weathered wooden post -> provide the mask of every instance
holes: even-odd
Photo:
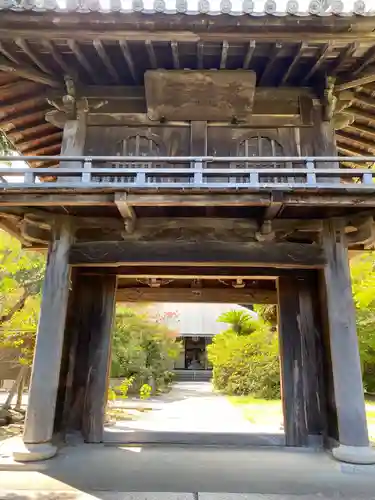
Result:
[[[285,438],[287,446],[307,446],[308,442],[308,432],[304,396],[302,358],[302,336],[298,319],[299,309],[298,282],[296,278],[292,277],[280,277],[278,281],[278,313],[280,344],[280,353],[282,388],[282,399],[283,405]]]
[[[369,444],[358,342],[356,331],[355,310],[352,294],[347,245],[343,223],[339,220],[329,220],[324,223],[322,241],[327,261],[324,271],[324,277],[327,306],[327,316],[335,402],[336,406],[338,427],[339,446],[333,449],[333,456],[342,461],[361,464],[375,463],[375,452],[370,448]]]
[[[53,432],[57,392],[58,388],[68,296],[70,275],[68,262],[70,245],[73,239],[73,233],[68,219],[57,219],[52,230],[52,240],[49,246],[41,308],[29,395],[28,407],[23,438],[24,448],[14,451],[15,460],[30,461],[40,460],[52,457],[56,452],[56,447],[51,444]]]

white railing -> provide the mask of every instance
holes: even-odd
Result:
[[[64,189],[68,188],[85,189],[110,188],[115,189],[124,188],[211,189],[223,188],[228,189],[296,189],[375,190],[375,169],[337,168],[340,162],[346,162],[375,165],[375,157],[207,157],[140,157],[98,156],[94,157],[82,156],[28,156],[8,157],[2,156],[0,160],[14,163],[21,162],[59,162],[61,167],[20,168],[0,167],[0,188],[5,189],[23,189],[27,188],[46,189]],[[12,182],[13,177],[17,177],[17,182]],[[327,168],[327,164],[332,164],[332,168]]]

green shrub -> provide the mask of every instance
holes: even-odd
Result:
[[[145,384],[149,384],[154,392],[166,391],[172,380],[171,370],[173,369],[174,361],[180,353],[181,345],[176,339],[176,334],[164,325],[154,321],[146,315],[129,308],[119,310],[117,316],[113,336],[111,378],[122,378],[133,381],[125,388],[127,393],[138,394],[141,387]]]
[[[140,397],[142,400],[149,399],[151,395],[152,389],[152,387],[148,384],[143,384],[141,388],[140,389]]]
[[[213,367],[213,382],[215,389],[229,395],[251,395],[258,398],[273,399],[280,397],[280,378],[277,334],[273,332],[266,324],[258,323],[258,330],[253,330],[247,335],[242,332],[239,336],[231,329],[215,336],[212,343],[208,348],[208,358]]]

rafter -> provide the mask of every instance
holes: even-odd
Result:
[[[344,153],[344,156],[363,156],[365,155],[365,151],[357,149],[358,148],[348,146],[341,143],[337,145],[337,148],[339,151]]]
[[[178,42],[172,40],[171,45],[172,54],[174,69],[178,69],[180,68],[179,55],[178,46]]]
[[[32,149],[27,152],[25,156],[29,155],[32,156],[38,156],[56,153],[61,150],[61,144],[59,143],[58,143],[50,145],[44,147],[33,150]]]
[[[55,141],[61,141],[62,136],[62,132],[59,131],[49,135],[42,135],[36,138],[22,142],[17,143],[17,148],[22,152],[27,154],[27,151],[39,146],[51,143]]]
[[[32,123],[38,120],[44,120],[45,115],[47,108],[37,111],[33,111],[28,114],[23,114],[14,118],[10,121],[8,119],[0,121],[0,128],[5,132],[16,129],[19,125],[24,126],[28,123]]]
[[[359,147],[364,149],[366,151],[370,151],[371,153],[375,152],[375,141],[371,141],[355,136],[343,131],[337,131],[336,134],[336,139],[339,141],[350,142],[350,144],[354,144]]]
[[[32,94],[36,90],[41,90],[41,85],[35,82],[31,82],[20,80],[21,81],[0,86],[0,102],[3,102],[13,98],[28,94]]]
[[[375,66],[372,66],[371,69],[366,72],[366,74],[358,78],[354,79],[350,79],[346,81],[342,82],[337,85],[336,85],[335,89],[337,92],[366,85],[375,81]]]
[[[203,69],[204,65],[204,46],[203,42],[198,42],[197,49],[198,68],[199,69]]]
[[[267,81],[267,79],[270,73],[273,70],[275,62],[281,49],[282,49],[282,44],[278,43],[276,43],[272,50],[272,52],[264,70],[261,76],[259,83],[259,85],[264,85]]]
[[[24,65],[15,65],[6,60],[4,57],[0,56],[0,71],[2,71],[13,74],[22,78],[56,88],[62,87],[62,82],[61,82],[54,78],[41,72],[34,70],[34,69]]]
[[[249,43],[248,47],[244,60],[243,65],[243,69],[248,69],[256,47],[256,42],[253,40],[252,39]]]
[[[363,125],[359,125],[359,124],[355,122],[353,123],[347,127],[347,129],[351,129],[364,135],[370,136],[371,137],[375,139],[375,128],[373,128]]]
[[[355,42],[354,42],[343,48],[342,51],[338,57],[333,63],[333,67],[330,69],[329,74],[331,76],[335,76],[340,72],[341,72],[347,62],[353,55],[357,49],[359,43]]]
[[[98,83],[98,81],[95,73],[93,69],[89,63],[87,59],[81,50],[78,44],[75,40],[70,39],[68,40],[67,41],[68,45],[79,62],[83,67],[95,83]]]
[[[287,69],[287,70],[281,80],[280,84],[283,85],[287,82],[295,68],[299,62],[303,54],[303,51],[306,45],[303,41],[298,46],[292,61]]]
[[[229,44],[225,39],[222,44],[221,54],[220,63],[220,69],[225,69],[228,55],[229,48]]]
[[[23,127],[20,127],[16,130],[7,134],[7,137],[13,142],[17,145],[17,141],[20,141],[25,138],[28,137],[38,136],[38,134],[42,134],[48,131],[54,130],[56,128],[51,124],[47,122],[40,124],[35,124],[31,123]]]
[[[2,43],[0,41],[0,53],[12,62],[17,65],[20,64],[20,61],[4,47]]]
[[[356,93],[354,97],[354,99],[357,103],[368,106],[374,108],[375,108],[375,99],[374,99],[362,94]]]
[[[344,110],[343,113],[355,116],[356,119],[360,119],[365,120],[371,122],[375,122],[375,113],[373,114],[370,113],[358,108],[351,107]]]
[[[52,41],[48,40],[44,40],[43,44],[50,53],[55,61],[66,74],[72,75],[72,70],[66,63],[63,59],[59,52],[54,45]]]
[[[106,52],[105,48],[100,40],[97,39],[93,41],[93,45],[97,53],[105,67],[112,78],[116,83],[120,83],[120,79],[117,72],[114,67],[109,57]]]
[[[20,112],[39,105],[44,102],[46,102],[45,95],[39,95],[23,100],[17,100],[15,103],[14,101],[10,104],[6,104],[2,106],[0,104],[0,119],[10,114]]]
[[[137,74],[135,68],[134,62],[129,48],[127,42],[124,40],[119,40],[119,43],[120,49],[125,60],[127,64],[131,75],[134,82],[137,82],[138,80]]]
[[[15,41],[19,48],[24,51],[31,60],[42,72],[47,74],[51,74],[51,70],[45,65],[38,55],[36,55],[29,45],[28,42],[21,38],[17,38]]]
[[[310,70],[303,79],[302,84],[306,84],[311,78],[318,70],[325,61],[331,47],[331,43],[326,43],[320,51],[319,57],[316,60],[314,64]]]
[[[145,43],[146,48],[149,58],[152,69],[156,69],[158,66],[157,60],[153,44],[151,40],[146,40]]]
[[[363,58],[360,63],[352,73],[355,76],[359,75],[368,65],[375,62],[375,46],[371,46],[366,52]]]

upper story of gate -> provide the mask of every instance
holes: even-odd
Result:
[[[375,209],[374,161],[375,147],[375,51],[374,12],[366,1],[220,0],[0,0],[0,127],[16,150],[31,168],[16,170],[1,166],[0,212],[4,227],[19,233],[20,221],[30,228],[38,210],[40,220],[49,212],[85,217],[116,217],[120,211],[128,229],[133,227],[135,217],[221,217],[254,220],[265,234],[271,219],[312,220],[334,216],[367,218]],[[34,206],[31,219],[26,216]],[[43,233],[43,221],[37,227]]]

